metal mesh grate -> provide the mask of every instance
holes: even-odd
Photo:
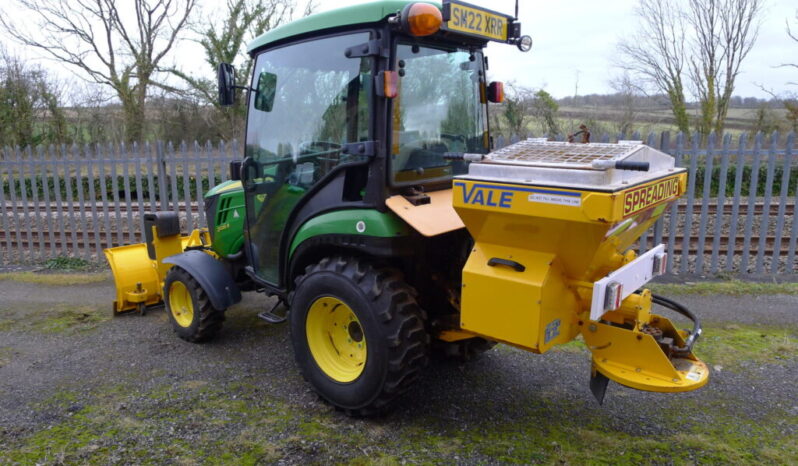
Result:
[[[490,153],[486,158],[492,162],[528,165],[574,165],[590,167],[592,162],[602,160],[621,160],[635,151],[641,146],[637,144],[626,145],[601,143],[578,144],[542,141],[530,139],[516,143]]]

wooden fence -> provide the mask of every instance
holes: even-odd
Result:
[[[56,256],[76,256],[92,261],[102,259],[102,249],[142,241],[143,213],[167,209],[179,214],[183,231],[206,226],[202,194],[212,186],[227,179],[229,161],[241,157],[238,143],[174,145],[159,142],[126,146],[95,145],[76,147],[3,148],[0,158],[0,262],[40,262]],[[697,135],[649,134],[643,141],[674,156],[678,165],[689,168],[688,193],[640,240],[641,252],[661,243],[668,245],[670,274],[715,274],[728,272],[746,275],[760,275],[798,272],[795,256],[798,224],[795,207],[798,196],[798,169],[792,168],[795,134],[732,138],[709,136],[703,144]],[[498,148],[518,139],[496,138]],[[605,135],[599,142],[618,140]]]

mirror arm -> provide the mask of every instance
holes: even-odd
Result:
[[[257,90],[253,88],[251,88],[247,86],[239,86],[235,85],[230,87],[234,89],[239,89],[247,91],[256,92],[257,94]]]

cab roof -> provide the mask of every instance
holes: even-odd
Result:
[[[400,12],[408,3],[414,3],[414,0],[381,0],[368,3],[348,6],[311,15],[285,24],[267,32],[258,37],[248,44],[248,51],[251,52],[257,49],[278,41],[289,38],[328,29],[358,24],[379,22],[388,16]],[[430,3],[440,8],[440,2],[434,1],[425,1],[422,3]]]

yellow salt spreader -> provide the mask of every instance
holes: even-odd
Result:
[[[691,348],[701,333],[699,318],[682,306],[642,288],[648,281],[666,272],[667,254],[661,244],[639,256],[630,248],[685,191],[687,177],[684,169],[675,167],[673,158],[639,142],[572,144],[531,138],[486,155],[461,154],[452,156],[472,160],[467,174],[454,179],[453,205],[475,242],[462,274],[461,332],[510,344],[540,354],[581,334],[592,355],[591,389],[601,404],[609,380],[637,389],[659,392],[684,392],[706,385],[709,374],[707,366],[694,355]],[[674,310],[693,322],[693,330],[678,330],[669,319],[652,311],[652,303]]]

